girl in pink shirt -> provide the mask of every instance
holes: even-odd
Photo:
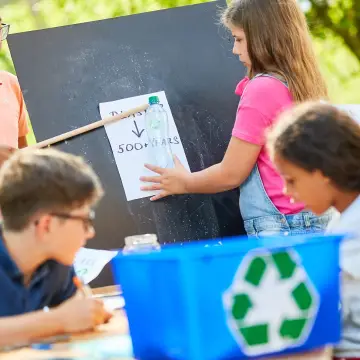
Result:
[[[240,186],[240,208],[247,235],[290,234],[323,231],[331,217],[330,212],[319,216],[305,210],[303,204],[296,203],[282,192],[285,184],[269,158],[265,143],[265,134],[268,128],[273,125],[280,113],[295,102],[327,98],[327,89],[318,67],[312,47],[311,40],[304,15],[295,0],[234,0],[222,15],[222,22],[231,31],[234,38],[233,52],[248,69],[248,76],[237,85],[236,92],[240,97],[235,123],[229,145],[222,162],[199,172],[189,173],[175,158],[175,168],[165,169],[150,165],[145,165],[158,176],[142,177],[141,181],[154,183],[141,189],[145,191],[160,190],[151,200],[156,200],[172,194],[197,193],[214,193],[229,190]]]

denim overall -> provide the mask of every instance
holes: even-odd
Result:
[[[241,214],[244,221],[244,227],[249,237],[250,236],[285,235],[292,235],[319,232],[323,232],[326,228],[328,223],[331,219],[333,211],[329,211],[320,216],[316,216],[312,212],[306,211],[291,215],[284,215],[278,210],[269,197],[266,192],[261,178],[257,164],[256,164],[247,179],[240,187],[240,199],[239,201]],[[281,80],[271,75],[265,74],[258,74],[253,79],[262,76],[271,77],[281,81]],[[285,87],[288,84],[283,83]]]

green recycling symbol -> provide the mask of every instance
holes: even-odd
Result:
[[[241,347],[245,355],[254,356],[279,351],[300,345],[305,342],[310,333],[319,308],[319,296],[301,263],[301,259],[297,252],[291,249],[274,253],[267,251],[248,253],[241,263],[230,287],[224,294],[223,302],[227,317],[228,325],[235,339]]]

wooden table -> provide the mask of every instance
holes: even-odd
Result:
[[[125,314],[119,310],[109,324],[101,325],[96,331],[79,335],[72,336],[70,342],[66,343],[61,343],[54,345],[53,349],[48,351],[29,349],[25,349],[14,351],[0,355],[0,360],[35,360],[48,359],[51,357],[57,357],[62,359],[84,359],[84,353],[75,351],[69,348],[71,343],[81,341],[86,341],[119,335],[128,333],[128,326]],[[280,358],[267,359],[271,360],[331,360],[332,358],[330,350],[324,350],[324,351],[309,353],[303,355],[293,356],[288,356]],[[133,358],[119,357],[118,360],[134,360]]]
[[[70,347],[75,343],[107,338],[128,334],[128,320],[123,310],[117,310],[109,323],[100,326],[94,331],[76,335],[72,335],[68,342],[54,344],[51,350],[36,350],[29,348],[22,349],[0,354],[0,360],[28,360],[56,358],[69,359],[84,358],[84,353],[75,351]],[[107,296],[120,291],[115,285],[91,290],[95,296]],[[129,358],[119,357],[119,360],[129,360]]]
[[[114,337],[118,335],[124,335],[128,334],[128,323],[125,313],[121,310],[115,312],[114,316],[109,323],[99,326],[96,331],[86,333],[78,335],[73,335],[69,342],[55,344],[51,350],[36,350],[28,348],[23,349],[1,354],[0,356],[0,360],[37,360],[53,358],[61,358],[61,360],[69,359],[84,358],[85,353],[71,349],[71,345],[78,342],[83,342],[110,337]],[[332,358],[330,349],[317,352],[309,353],[303,355],[279,357],[268,360],[331,360]],[[115,288],[113,287],[107,287],[109,288],[98,289],[93,292],[97,295],[102,294],[108,294],[114,292]],[[136,360],[132,358],[119,357],[118,360]]]
[[[28,348],[14,351],[0,355],[0,360],[23,360],[48,359],[51,357],[65,359],[83,358],[86,354],[69,349],[71,344],[82,341],[86,341],[119,335],[128,334],[128,326],[127,319],[123,311],[117,311],[109,323],[99,326],[96,331],[72,336],[69,342],[54,344],[52,350],[36,350]],[[122,356],[121,360],[129,360],[123,357]]]

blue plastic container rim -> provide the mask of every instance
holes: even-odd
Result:
[[[257,251],[261,252],[265,250],[279,251],[297,246],[310,246],[317,243],[330,242],[340,243],[348,234],[333,234],[329,235],[319,234],[301,234],[303,235],[285,236],[269,236],[261,238],[249,238],[245,236],[241,236],[218,239],[207,241],[196,241],[179,244],[167,244],[158,251],[151,250],[128,254],[119,253],[114,259],[119,258],[130,258],[133,260],[155,261],[162,260],[166,261],[171,260],[198,259],[205,257],[240,254],[246,253],[250,251]]]

